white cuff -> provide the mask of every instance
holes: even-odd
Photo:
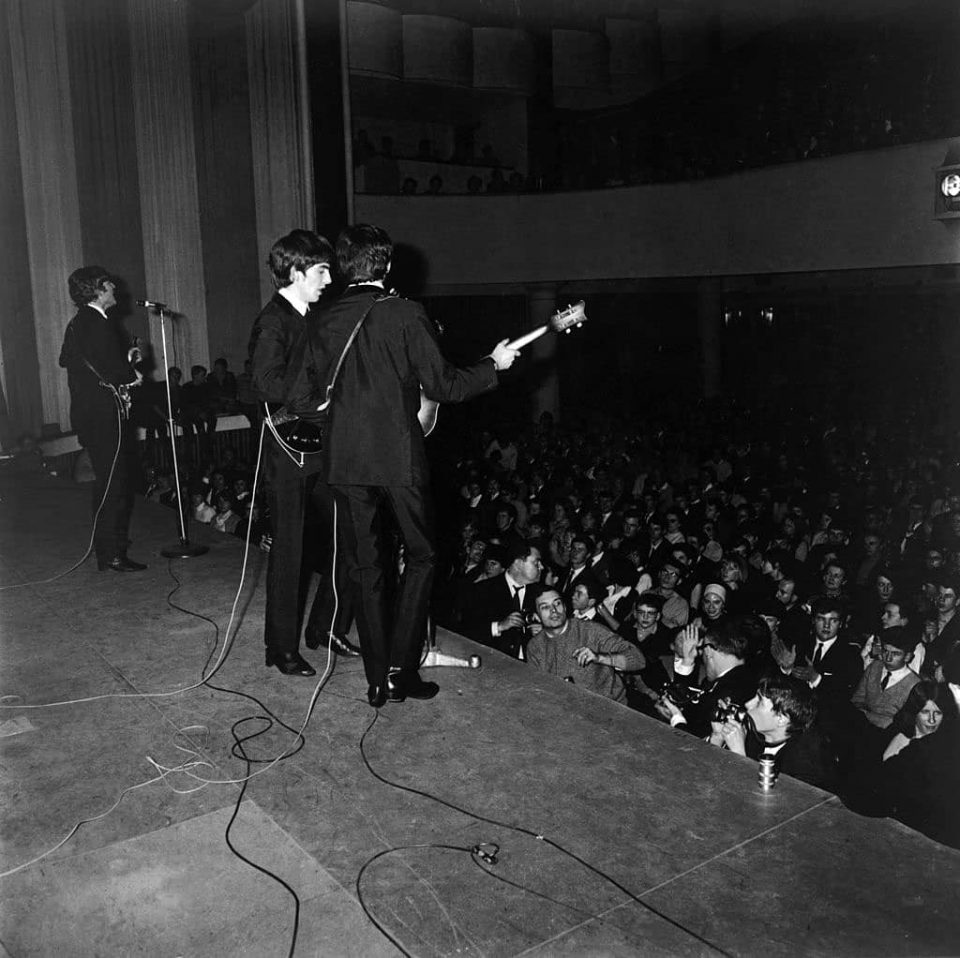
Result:
[[[696,662],[688,666],[684,662],[682,658],[676,657],[674,659],[674,670],[675,674],[684,675],[691,675],[694,671],[696,667]]]

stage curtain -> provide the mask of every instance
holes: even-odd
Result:
[[[187,18],[187,4],[160,0],[130,0],[131,63],[147,298],[166,303],[181,316],[168,324],[169,363],[183,368],[185,382],[192,364],[210,365],[203,279],[204,273],[198,198]],[[159,319],[151,318],[151,338],[159,365],[162,361]]]
[[[295,228],[313,228],[315,222],[309,176],[310,164],[309,130],[305,122],[307,89],[302,79],[302,19],[297,0],[260,0],[246,13],[250,96],[250,112],[259,262],[264,263],[271,246],[277,238]],[[273,294],[273,285],[264,269],[260,287],[264,300]]]
[[[57,423],[63,430],[69,429],[69,396],[66,375],[57,365],[64,332],[73,310],[67,291],[67,276],[82,263],[81,234],[64,10],[60,0],[5,0],[1,7],[7,16],[22,177],[26,235],[44,423]]]

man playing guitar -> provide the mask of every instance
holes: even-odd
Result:
[[[510,367],[519,353],[501,341],[490,355],[471,367],[457,368],[442,358],[433,327],[419,304],[385,292],[384,281],[390,269],[393,245],[385,230],[369,225],[355,225],[343,230],[336,243],[337,267],[348,288],[311,329],[303,360],[313,379],[312,393],[293,398],[293,412],[327,416],[321,455],[323,478],[332,486],[340,515],[341,546],[350,556],[352,578],[358,589],[357,622],[371,705],[379,709],[386,701],[433,697],[439,687],[421,679],[418,671],[435,563],[433,514],[423,433],[418,418],[421,390],[438,402],[461,402],[497,386],[497,373]],[[405,568],[393,616],[385,609],[384,558],[379,534],[383,509],[391,509],[404,541]]]

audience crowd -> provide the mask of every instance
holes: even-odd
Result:
[[[636,429],[556,429],[547,416],[534,432],[498,435],[487,431],[451,473],[446,546],[439,569],[435,607],[438,621],[508,655],[749,759],[772,756],[780,770],[838,794],[848,806],[864,814],[891,814],[937,839],[960,847],[960,825],[953,809],[960,796],[960,615],[960,469],[952,443],[917,430],[907,416],[900,430],[782,418],[779,432],[759,413],[753,423],[734,417],[729,407],[702,407],[670,422],[668,413]]]

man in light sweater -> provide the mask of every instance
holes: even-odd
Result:
[[[863,713],[868,722],[878,728],[887,728],[906,700],[911,689],[919,681],[919,677],[908,665],[916,643],[909,635],[907,629],[898,626],[882,630],[879,637],[882,643],[879,656],[866,668],[851,697],[851,703]]]
[[[626,701],[626,688],[620,673],[640,671],[646,662],[639,649],[597,622],[569,617],[564,599],[554,587],[545,586],[535,596],[535,610],[542,629],[528,641],[527,660],[534,667],[569,680],[581,687],[619,702]]]

